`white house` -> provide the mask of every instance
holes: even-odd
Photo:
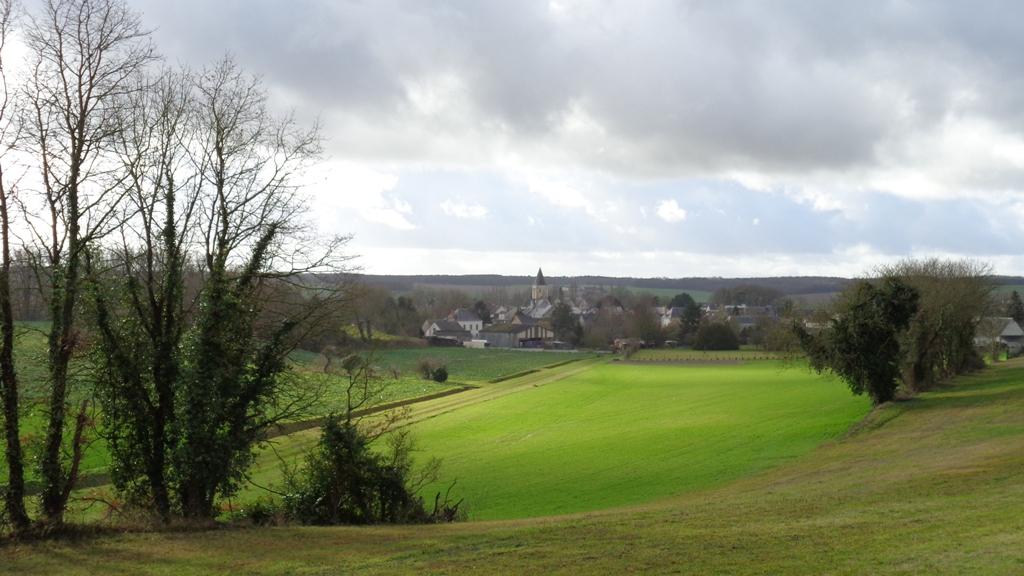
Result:
[[[448,315],[448,320],[455,322],[465,330],[471,333],[475,339],[483,327],[483,321],[477,314],[470,310],[463,308],[458,308]]]
[[[976,345],[982,347],[991,346],[993,339],[1004,345],[1011,355],[1019,355],[1024,347],[1024,330],[1014,319],[1007,317],[989,317],[980,319],[975,340]]]

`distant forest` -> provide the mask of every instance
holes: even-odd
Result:
[[[677,278],[642,278],[595,276],[547,276],[548,284],[566,286],[574,284],[582,286],[625,287],[655,289],[674,289],[712,292],[721,288],[734,288],[741,285],[757,285],[778,290],[788,295],[801,295],[840,292],[852,280],[847,278],[814,276],[730,278],[712,277]],[[418,287],[436,286],[441,287],[478,287],[482,286],[505,287],[529,285],[535,280],[533,276],[479,275],[410,275],[402,276],[380,275],[364,275],[360,278],[367,284],[399,292],[410,291]],[[1024,285],[1024,276],[997,276],[992,279],[999,285]]]

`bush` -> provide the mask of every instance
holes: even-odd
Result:
[[[711,322],[702,325],[698,330],[695,338],[693,348],[697,350],[709,350],[713,351],[732,350],[739,350],[739,341],[737,336],[731,326],[725,323],[715,322]]]
[[[432,380],[436,371],[442,368],[445,368],[445,364],[434,358],[424,357],[417,360],[416,366],[416,370],[422,379],[427,380]]]
[[[445,366],[440,366],[434,370],[432,377],[435,382],[439,383],[443,383],[447,381],[449,376],[448,372]]]
[[[388,437],[387,450],[378,452],[371,448],[369,438],[353,423],[332,416],[326,421],[318,445],[309,453],[303,470],[286,473],[286,488],[283,506],[288,517],[300,523],[319,525],[391,523],[425,523],[458,518],[458,504],[436,503],[433,512],[427,512],[422,499],[416,493],[421,485],[435,479],[439,463],[436,459],[414,475],[411,456],[413,445],[406,429],[399,430]]]

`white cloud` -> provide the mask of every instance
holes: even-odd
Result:
[[[685,220],[687,216],[686,210],[680,207],[675,199],[671,199],[667,200],[663,200],[657,207],[657,215],[663,220],[670,223],[676,223]]]
[[[400,180],[397,175],[366,165],[347,162],[327,162],[312,169],[306,173],[307,189],[315,198],[316,208],[313,214],[323,230],[344,230],[350,227],[344,224],[353,211],[364,221],[383,225],[396,230],[412,230],[417,227],[410,219],[414,214],[413,205],[392,193]]]
[[[471,204],[447,199],[440,204],[440,206],[443,212],[447,215],[462,219],[480,219],[486,217],[488,210],[485,206],[478,204]]]

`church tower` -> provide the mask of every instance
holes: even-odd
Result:
[[[541,269],[539,268],[535,281],[532,287],[532,300],[536,302],[541,300],[548,299],[549,295],[549,288],[546,282]]]

